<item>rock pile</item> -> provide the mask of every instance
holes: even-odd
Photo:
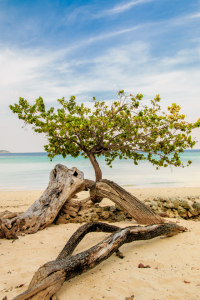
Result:
[[[157,197],[152,200],[146,199],[142,202],[149,207],[155,212],[160,215],[164,217],[174,218],[179,217],[186,219],[195,219],[200,220],[200,196],[198,197],[188,197],[184,198],[176,197],[169,198],[165,197]]]
[[[93,222],[101,221],[112,222],[118,222],[128,220],[132,220],[132,217],[121,208],[117,205],[109,206],[101,206],[98,204],[87,203],[81,207],[79,201],[72,200],[63,206],[60,212],[55,221],[56,224],[74,223]],[[200,196],[198,197],[188,197],[184,198],[176,197],[169,198],[165,197],[157,197],[152,200],[148,199],[141,201],[155,212],[163,217],[176,218],[192,219],[200,221]]]
[[[56,224],[71,223],[95,222],[99,221],[114,222],[118,222],[126,220],[132,220],[132,217],[117,205],[111,206],[101,206],[97,203],[93,205],[90,201],[90,204],[87,204],[81,207],[77,207],[79,206],[74,207],[70,206],[71,210],[69,208],[69,204],[66,210],[66,205],[62,208],[59,215],[55,221]]]

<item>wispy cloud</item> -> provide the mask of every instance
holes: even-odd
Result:
[[[130,27],[125,28],[121,30],[115,30],[108,32],[104,32],[100,34],[90,37],[85,38],[85,37],[81,40],[69,46],[58,51],[60,55],[64,55],[74,50],[93,43],[106,39],[113,38],[119,35],[127,34],[132,32],[142,30],[141,35],[146,31],[146,29],[152,28],[153,29],[149,32],[149,36],[156,36],[160,35],[170,29],[183,24],[187,24],[187,23],[192,21],[192,20],[200,17],[200,13],[196,13],[198,14],[190,14],[165,20],[166,21],[158,21],[148,22],[138,25]],[[195,40],[198,41],[198,39]]]
[[[135,0],[133,1],[125,2],[119,5],[113,7],[113,8],[106,10],[104,10],[94,15],[94,18],[100,18],[112,15],[119,14],[131,9],[133,7],[137,5],[155,1],[156,0]]]
[[[142,26],[143,25],[139,25],[137,26],[136,26],[128,28],[122,30],[114,31],[102,34],[99,35],[88,39],[83,42],[84,44],[88,43],[88,44],[96,41],[106,39],[112,37],[113,37],[126,33],[134,31],[141,28]]]
[[[200,18],[200,12],[197,13],[188,15],[187,18],[189,19],[193,19]]]

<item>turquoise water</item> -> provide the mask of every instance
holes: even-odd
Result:
[[[200,186],[200,150],[186,150],[181,156],[182,162],[186,164],[188,160],[192,160],[193,163],[188,167],[182,168],[162,168],[158,170],[147,161],[141,161],[136,167],[132,160],[120,160],[116,159],[113,163],[113,167],[112,169],[107,166],[104,161],[104,156],[98,159],[104,178],[115,181],[117,183],[127,188],[132,187],[138,188],[153,187],[196,187]],[[84,172],[85,178],[91,179],[95,178],[94,172],[89,160],[79,157],[75,159],[70,157],[64,159],[60,156],[55,157],[51,163],[45,153],[0,153],[0,190],[24,190],[45,189],[48,184],[49,174],[56,164],[59,163],[66,165],[68,168],[75,167]]]

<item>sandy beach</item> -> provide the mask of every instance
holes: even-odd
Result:
[[[92,270],[84,274],[65,283],[57,294],[60,300],[68,299],[95,300],[105,299],[114,300],[125,300],[125,298],[134,295],[134,299],[145,300],[168,300],[184,299],[193,300],[200,299],[200,258],[199,254],[200,234],[200,222],[171,219],[166,219],[171,221],[178,222],[182,226],[187,227],[188,231],[178,235],[168,238],[164,238],[158,237],[154,239],[146,241],[139,241],[124,245],[120,249],[123,253],[125,257],[121,259],[114,255]],[[35,234],[31,235],[20,236],[19,239],[14,241],[1,239],[0,244],[0,300],[5,297],[9,300],[26,290],[33,275],[40,266],[47,262],[55,259],[71,235],[81,224],[64,224],[62,225],[53,225]],[[0,191],[0,212],[7,210],[14,212],[23,212],[41,195],[43,191]],[[146,198],[151,199],[158,196],[177,197],[194,196],[200,196],[200,187],[198,188],[177,188],[129,189],[135,196],[142,200]],[[75,251],[77,253],[87,249],[99,242],[110,234],[104,233],[90,233],[84,238]],[[137,224],[133,221],[129,222],[120,222],[115,224],[121,227]],[[87,192],[78,193],[79,199],[83,199],[87,196]],[[150,266],[150,268],[138,268],[139,263]],[[102,204],[108,205],[111,201],[105,199]]]

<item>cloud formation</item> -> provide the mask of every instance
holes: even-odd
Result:
[[[129,93],[143,93],[146,100],[151,99],[157,94],[161,95],[162,100],[161,104],[164,109],[173,102],[180,104],[189,121],[194,121],[199,117],[200,105],[200,42],[198,30],[200,21],[198,9],[194,10],[185,7],[178,7],[175,12],[168,11],[163,18],[155,18],[156,14],[160,14],[167,11],[167,7],[152,6],[152,12],[148,11],[148,19],[143,15],[147,14],[147,5],[154,5],[156,1],[142,1],[119,2],[110,8],[111,4],[95,8],[90,1],[84,6],[84,11],[91,17],[93,10],[106,16],[112,12],[116,20],[88,19],[80,18],[78,24],[77,19],[81,11],[80,7],[69,7],[68,19],[66,24],[64,23],[67,12],[67,7],[60,13],[61,17],[54,27],[54,11],[50,13],[51,18],[44,14],[43,28],[40,31],[40,22],[30,31],[26,28],[23,36],[29,36],[18,42],[11,30],[5,41],[2,33],[0,56],[1,124],[0,136],[3,148],[13,151],[43,151],[44,138],[34,135],[29,129],[26,133],[21,129],[22,123],[9,110],[8,105],[18,101],[18,97],[23,97],[32,102],[39,96],[43,97],[47,106],[58,106],[56,99],[65,96],[67,99],[74,94],[79,102],[89,103],[93,96],[100,100],[110,100],[115,99],[118,90],[123,89]],[[135,6],[141,11],[141,21],[134,13]],[[121,17],[129,13],[133,14],[132,18]],[[200,141],[200,133],[198,129],[195,134]],[[46,39],[42,36],[46,31]],[[73,25],[70,25],[70,16]],[[74,16],[71,15],[74,10]]]
[[[133,1],[125,2],[119,3],[121,4],[116,5],[112,8],[110,9],[104,10],[100,12],[95,15],[94,14],[94,18],[101,18],[113,15],[122,13],[133,8],[135,6],[140,4],[144,4],[148,2],[152,2],[157,0],[135,0]]]

